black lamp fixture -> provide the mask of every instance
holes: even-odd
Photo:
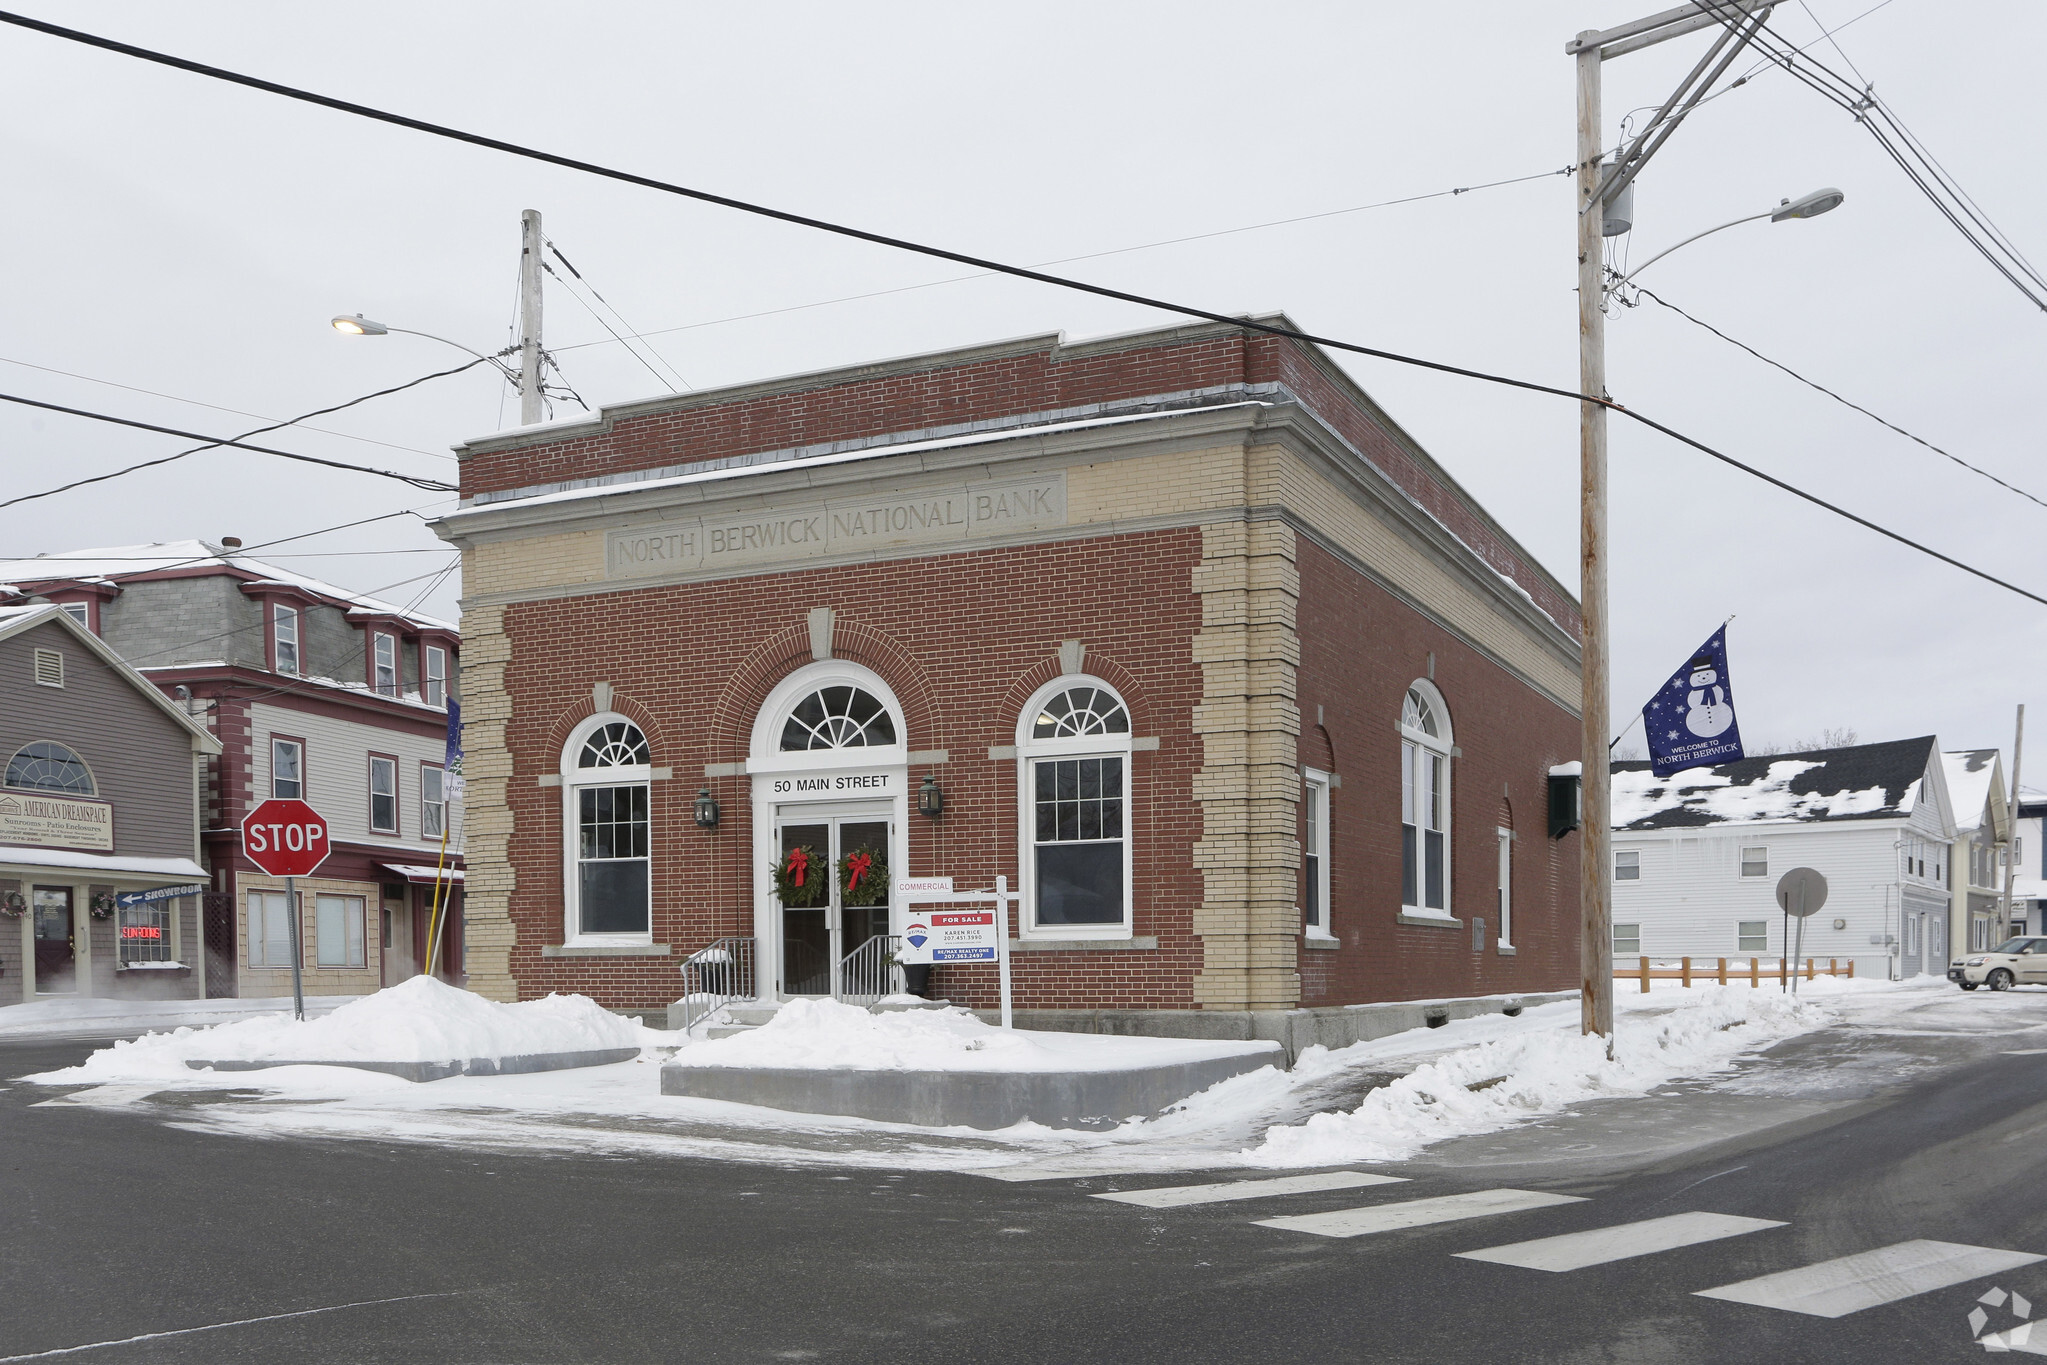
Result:
[[[714,797],[708,788],[701,788],[695,800],[694,807],[694,818],[697,825],[707,830],[716,828],[720,818],[720,809]]]
[[[918,790],[917,807],[920,813],[928,818],[937,819],[944,809],[944,794],[935,777],[927,775]]]

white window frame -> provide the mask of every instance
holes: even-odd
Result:
[[[640,723],[621,713],[605,712],[591,716],[573,729],[561,752],[563,883],[564,943],[568,946],[640,945],[653,942],[652,902],[654,849],[657,842],[651,788],[654,770],[652,763],[585,770],[576,766],[583,747],[592,734],[606,725],[621,723],[630,725],[648,740],[651,760],[651,740]],[[648,889],[645,931],[584,933],[580,928],[580,792],[586,788],[641,786],[648,790]]]
[[[125,968],[137,963],[177,961],[178,925],[177,908],[182,898],[169,897],[118,908],[115,918],[116,958],[118,968]],[[157,929],[157,938],[131,937],[126,931],[130,929]]]
[[[447,699],[447,652],[444,647],[422,644],[422,700],[431,706],[444,709]]]
[[[364,896],[335,893],[316,893],[315,898],[314,966],[332,968],[362,968],[367,966],[366,939],[366,900]]]
[[[1624,956],[1631,957],[1642,957],[1641,942],[1641,922],[1631,922],[1625,923],[1615,922],[1612,926],[1613,942],[1611,956],[1617,961]],[[1633,949],[1624,955],[1619,948],[1623,937],[1622,930],[1634,930],[1628,937]]]
[[[287,917],[291,912],[285,892],[281,890],[250,889],[245,895],[248,941],[248,961],[251,968],[279,967],[288,969],[291,965],[290,923],[288,918],[273,919],[277,910]],[[303,892],[298,896],[302,904]]]
[[[373,834],[383,834],[397,837],[401,831],[399,777],[399,760],[394,755],[369,754],[366,781],[366,815],[368,831]],[[388,826],[380,826],[377,822],[377,800],[380,795],[389,796],[390,822]],[[377,789],[380,765],[390,774],[390,791],[381,794]]]
[[[272,799],[278,799],[277,757],[279,745],[288,746],[297,752],[298,792],[292,797],[283,799],[305,799],[308,786],[306,767],[306,745],[302,740],[271,735],[270,766],[268,776],[271,790],[269,794]]]
[[[273,671],[283,675],[300,676],[302,669],[300,612],[297,607],[278,604],[273,606]],[[290,652],[289,664],[286,659],[287,648]]]
[[[60,604],[62,610],[69,615],[82,627],[91,630],[90,611],[90,604],[86,602],[69,602]]]
[[[427,762],[420,765],[421,780],[420,825],[422,839],[431,842],[442,841],[445,833],[452,837],[446,825],[448,810],[445,765]]]
[[[1615,849],[1614,855],[1613,879],[1616,883],[1620,881],[1641,881],[1640,851]],[[1623,875],[1624,868],[1633,875]],[[1627,862],[1622,859],[1632,860]]]
[[[401,680],[397,636],[386,632],[373,632],[372,645],[372,690],[376,695],[395,698],[400,695]],[[387,689],[384,677],[388,671],[390,681]],[[388,648],[389,663],[384,662]]]
[[[1737,954],[1764,955],[1768,953],[1768,939],[1769,919],[1765,918],[1757,921],[1736,921],[1736,950]],[[1751,947],[1743,946],[1743,939],[1753,939],[1759,937],[1762,941],[1761,947]],[[1748,925],[1761,925],[1761,934],[1745,934],[1743,928]]]
[[[1408,904],[1403,884],[1401,914],[1413,917],[1454,921],[1454,753],[1454,730],[1449,710],[1440,690],[1428,679],[1415,679],[1401,695],[1402,717],[1397,726],[1401,744],[1402,791],[1401,822],[1404,830],[1408,823],[1409,805],[1418,800],[1429,758],[1440,758],[1442,775],[1438,791],[1443,857],[1442,906],[1428,907],[1426,826],[1419,810],[1413,811],[1416,836],[1416,901]],[[1407,691],[1418,692],[1429,705],[1441,733],[1433,735],[1404,723]]]
[[[1018,849],[1022,896],[1019,917],[1020,938],[1040,940],[1126,940],[1134,937],[1134,866],[1136,859],[1136,811],[1133,755],[1136,718],[1121,691],[1096,675],[1067,674],[1040,687],[1021,710],[1017,724]],[[1123,807],[1122,922],[1114,924],[1074,925],[1038,925],[1035,807],[1035,764],[1041,760],[1120,757],[1123,762]],[[1121,735],[1095,735],[1036,741],[1031,735],[1037,714],[1057,694],[1078,687],[1092,687],[1105,691],[1119,702],[1130,719],[1130,731]]]
[[[1769,862],[1767,846],[1741,846],[1738,852],[1738,873],[1741,878],[1765,878],[1769,877],[1768,866]],[[1760,871],[1750,871],[1751,861],[1750,854],[1760,854]]]
[[[1498,895],[1497,912],[1499,919],[1498,948],[1512,948],[1512,851],[1515,833],[1505,826],[1496,826],[1498,841]]]
[[[1331,922],[1330,880],[1331,876],[1329,853],[1330,774],[1308,767],[1304,770],[1303,849],[1303,932],[1307,937],[1325,940],[1335,940]],[[1319,912],[1319,923],[1308,923],[1307,916],[1311,897]]]

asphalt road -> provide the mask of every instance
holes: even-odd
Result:
[[[31,1107],[54,1092],[0,1080],[0,1361],[161,1362],[724,1362],[728,1361],[1141,1362],[1237,1361],[1924,1362],[1980,1356],[1967,1314],[1994,1287],[2047,1306],[2047,1260],[1831,1318],[1698,1296],[1698,1291],[1917,1239],[2047,1254],[2047,1055],[2012,1055],[1977,1044],[1861,1099],[1820,1110],[1785,1099],[1782,1124],[1728,1135],[1687,1098],[1622,1102],[1676,1139],[1695,1112],[1709,1141],[1677,1155],[1546,1160],[1540,1133],[1475,1158],[1384,1168],[1408,1183],[1158,1209],[1099,1199],[1101,1192],[1257,1176],[1253,1173],[1008,1183],[970,1175],[768,1168],[707,1161],[467,1152],[416,1146],[230,1138],[178,1128],[175,1108]],[[1580,1269],[1554,1271],[1458,1258],[1455,1253],[1697,1211],[1773,1220],[1782,1226]],[[1255,1220],[1510,1188],[1583,1201],[1338,1239]],[[0,1043],[0,1078],[76,1063],[91,1042]],[[2016,1323],[2007,1299],[1990,1312],[1992,1330]],[[1825,1067],[1825,1038],[1800,1044]]]

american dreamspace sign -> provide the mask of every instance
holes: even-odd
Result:
[[[106,852],[114,848],[112,803],[106,801],[36,792],[0,790],[0,843]]]

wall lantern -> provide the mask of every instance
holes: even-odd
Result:
[[[934,819],[940,816],[944,807],[944,798],[942,790],[934,777],[927,775],[919,789],[917,799],[917,808],[922,815]]]
[[[716,828],[720,818],[720,809],[714,797],[707,787],[699,790],[694,805],[694,816],[697,826],[708,830]]]

